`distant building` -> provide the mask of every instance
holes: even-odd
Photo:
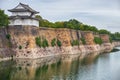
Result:
[[[12,26],[19,25],[23,25],[36,26],[38,27],[39,25],[39,20],[35,18],[35,14],[40,13],[36,11],[31,8],[27,5],[25,4],[20,3],[14,8],[7,11],[12,12],[12,14],[9,18],[10,20],[10,24],[8,25]]]

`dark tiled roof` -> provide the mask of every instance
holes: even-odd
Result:
[[[18,12],[29,11],[33,13],[40,13],[34,10],[30,7],[28,7],[30,6],[25,4],[19,3],[19,6],[20,4],[23,8],[24,6],[24,9],[16,9],[16,7],[10,10],[7,11],[14,12]]]
[[[32,16],[22,16],[16,15],[18,16],[10,16],[9,19],[18,19],[16,18],[21,19],[32,19],[40,21],[39,20],[39,19],[31,17]]]

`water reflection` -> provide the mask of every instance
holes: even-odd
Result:
[[[12,61],[8,61],[0,62],[0,80],[115,80],[120,79],[118,75],[120,70],[120,62],[119,64],[120,58],[120,52],[116,52],[113,54],[104,54],[99,56],[95,55],[89,55],[84,59],[81,60],[80,55],[64,55],[55,57],[43,58],[35,60],[21,59],[22,60],[18,59]]]

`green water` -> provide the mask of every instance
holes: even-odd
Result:
[[[0,62],[0,80],[120,80],[120,51],[118,52],[113,52],[109,54],[103,54],[99,56],[96,57],[90,56],[82,60],[81,61],[78,55],[68,55],[70,56],[66,55],[67,56],[58,57],[44,58],[36,60],[17,60]]]

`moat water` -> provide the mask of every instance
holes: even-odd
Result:
[[[104,54],[94,57],[96,56],[91,55],[82,60],[79,57],[79,55],[65,55],[61,57],[58,57],[44,58],[36,60],[12,60],[0,62],[0,80],[120,80],[120,51],[116,52],[113,52],[109,54]]]

